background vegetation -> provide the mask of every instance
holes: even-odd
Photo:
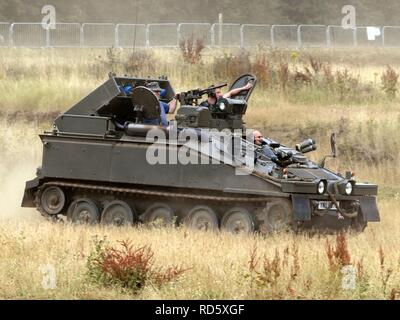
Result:
[[[186,22],[204,22],[213,23],[218,22],[218,13],[224,13],[224,22],[228,23],[283,24],[289,23],[300,24],[311,24],[340,25],[342,17],[341,8],[345,5],[355,5],[358,25],[398,25],[398,16],[400,12],[400,3],[395,0],[383,0],[378,2],[374,0],[253,0],[244,1],[240,0],[221,0],[217,2],[209,0],[190,1],[174,0],[88,0],[84,1],[72,0],[66,2],[62,0],[32,0],[28,2],[24,0],[0,0],[0,22],[41,22],[42,18],[41,9],[44,5],[53,5],[56,9],[58,22],[102,22],[125,23]]]
[[[398,204],[400,197],[398,158],[400,154],[400,99],[398,94],[399,50],[328,50],[280,51],[260,48],[252,52],[240,51],[193,50],[193,56],[186,60],[180,50],[140,50],[36,49],[1,49],[0,60],[0,174],[2,178],[0,189],[0,247],[0,298],[76,298],[195,299],[199,298],[254,299],[302,299],[306,298],[347,299],[398,299],[400,287],[400,257],[397,247],[400,240]],[[333,171],[354,170],[358,181],[372,181],[379,184],[379,205],[382,221],[370,224],[362,234],[308,236],[288,233],[263,238],[257,235],[233,236],[224,233],[210,234],[193,232],[182,228],[110,228],[57,225],[46,222],[33,210],[19,208],[25,181],[34,177],[35,169],[41,162],[41,144],[37,134],[50,129],[54,117],[71,106],[107,79],[108,71],[139,76],[167,74],[176,92],[234,80],[241,72],[253,72],[259,80],[250,102],[246,116],[247,127],[263,129],[264,134],[290,146],[308,136],[317,139],[318,149],[312,156],[316,161],[329,151],[329,135],[333,130],[338,133],[339,158],[326,163]],[[56,272],[56,288],[51,290],[42,288],[42,265],[53,264]],[[356,271],[356,285],[354,289],[343,289],[341,267],[350,263]],[[124,284],[126,274],[136,273],[136,267],[141,267],[141,285]],[[109,272],[121,274],[116,282],[97,272],[105,261],[112,266]],[[150,258],[152,264],[135,264],[139,256]],[[125,251],[120,242],[126,240],[132,246]],[[99,241],[105,245],[106,251],[97,251]],[[124,260],[129,264],[115,263]]]

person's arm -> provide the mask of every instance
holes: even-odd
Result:
[[[254,85],[250,82],[244,86],[239,88],[233,89],[223,95],[223,98],[230,98],[230,97],[235,95],[244,90],[249,90]]]
[[[168,105],[169,107],[168,113],[174,113],[175,110],[177,105],[177,101],[178,101],[176,96],[173,98],[174,99],[170,101]]]

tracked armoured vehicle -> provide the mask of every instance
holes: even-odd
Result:
[[[184,92],[179,95],[180,106],[175,117],[168,127],[144,124],[144,119],[159,119],[161,106],[155,95],[145,87],[148,82],[157,82],[162,89],[161,100],[170,101],[176,97],[168,79],[140,79],[110,75],[108,80],[55,120],[53,130],[40,135],[43,145],[43,159],[36,178],[27,182],[22,203],[23,207],[35,207],[45,216],[54,218],[64,216],[74,223],[129,224],[140,222],[148,223],[160,219],[164,222],[184,223],[193,228],[215,230],[219,228],[234,232],[247,232],[258,231],[263,234],[286,229],[310,228],[338,229],[349,228],[363,230],[368,222],[379,221],[379,214],[376,202],[377,184],[355,182],[350,172],[343,176],[324,168],[324,161],[317,165],[303,155],[316,149],[314,140],[308,139],[291,149],[270,139],[264,139],[261,145],[254,145],[252,135],[247,132],[242,119],[247,107],[247,102],[256,83],[256,77],[244,74],[234,82],[230,89],[239,88],[249,81],[254,82],[251,89],[242,91],[230,98],[220,98],[213,108],[201,107],[198,100],[206,93],[210,93],[215,87]],[[336,155],[335,136],[331,135],[332,156]]]

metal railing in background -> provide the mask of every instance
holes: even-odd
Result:
[[[178,36],[178,40],[179,42],[188,38],[192,37],[195,39],[199,39],[203,41],[203,45],[208,47],[211,46],[212,41],[211,36],[211,24],[209,23],[179,23],[178,26],[177,32]]]
[[[273,25],[271,29],[271,46],[274,48],[278,47],[291,48],[296,48],[300,46],[300,42],[298,38],[298,26],[296,25]]]
[[[241,47],[249,47],[266,46],[270,47],[272,44],[272,37],[271,32],[272,26],[263,24],[243,24],[241,27]]]
[[[53,47],[118,47],[122,48],[145,47],[167,47],[176,48],[182,40],[192,37],[203,41],[203,45],[207,47],[255,47],[260,46],[276,48],[309,48],[316,47],[325,48],[368,47],[378,47],[395,48],[400,47],[400,26],[383,26],[368,27],[362,26],[346,29],[341,26],[327,25],[285,25],[218,23],[169,23],[135,24],[89,23],[58,23],[49,28],[44,28],[41,23],[0,23],[0,47],[30,47],[34,48]]]
[[[115,37],[116,41],[115,43],[116,47],[127,48],[142,47],[146,47],[148,44],[148,39],[147,26],[144,24],[116,24],[116,32]]]
[[[328,43],[327,36],[327,29],[325,25],[299,25],[297,29],[298,44],[302,47],[326,47]]]
[[[55,47],[81,47],[81,25],[78,23],[60,23],[56,25],[56,28],[52,29],[50,28],[48,32],[49,33],[48,37],[49,43],[48,41],[48,46]]]
[[[10,30],[10,24],[8,23],[0,23],[0,47],[8,47],[10,42],[9,40]]]
[[[47,29],[43,28],[42,23],[13,23],[10,27],[10,36],[9,34],[10,45],[14,47],[49,47],[49,33]]]
[[[116,43],[115,35],[116,31],[116,26],[111,23],[83,23],[81,29],[81,47],[114,47]]]
[[[356,42],[357,46],[362,47],[382,47],[383,43],[382,32],[382,28],[380,27],[374,27],[374,29],[378,29],[379,31],[379,35],[374,35],[373,38],[375,39],[368,39],[368,27],[358,27],[355,29],[356,37]]]
[[[335,26],[329,25],[327,28],[327,35],[328,47],[355,47],[357,46],[356,35],[356,29],[354,28],[346,29],[341,26]]]
[[[227,23],[222,24],[218,23],[211,24],[211,47],[241,47],[241,24]]]
[[[400,26],[384,26],[382,29],[382,45],[389,48],[394,47],[400,47]]]
[[[178,25],[175,23],[159,23],[155,24],[147,24],[148,43],[147,47],[178,47],[178,35],[177,31]]]

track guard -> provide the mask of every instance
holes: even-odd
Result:
[[[362,197],[360,200],[360,205],[361,211],[363,218],[364,221],[379,222],[380,220],[379,212],[377,207],[376,198],[374,197]]]
[[[39,178],[37,177],[34,179],[26,182],[26,184],[25,189],[23,197],[21,206],[24,207],[34,207],[36,206],[34,202],[35,198],[35,193],[40,182]]]

